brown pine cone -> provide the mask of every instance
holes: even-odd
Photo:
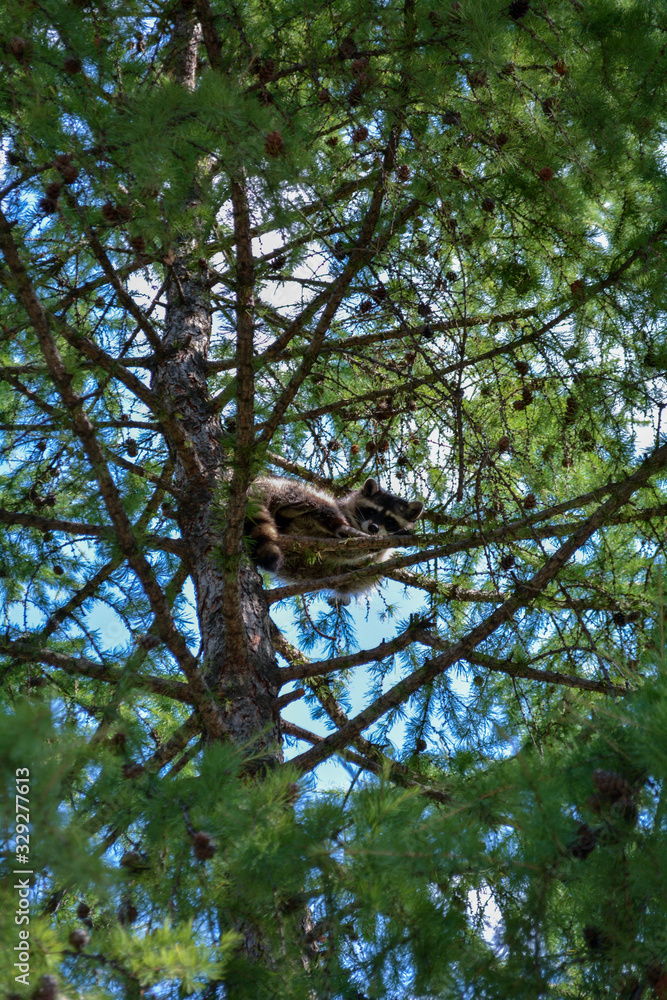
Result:
[[[201,860],[206,860],[212,858],[218,849],[216,843],[210,835],[204,831],[199,831],[193,835],[193,851],[196,857]]]
[[[277,130],[269,133],[266,138],[265,143],[265,151],[268,156],[275,157],[279,156],[282,152],[284,147],[284,142],[281,133]]]
[[[645,971],[646,978],[651,985],[654,986],[658,983],[658,981],[666,975],[664,965],[656,960],[648,966]]]
[[[612,771],[600,769],[596,769],[593,773],[592,778],[595,788],[603,795],[607,798],[613,801],[621,798],[632,799],[633,790],[628,781],[621,775]]]
[[[76,928],[70,932],[69,939],[68,937],[69,942],[76,951],[80,951],[87,946],[90,940],[89,934],[82,928]]]
[[[123,926],[127,926],[133,924],[136,920],[138,916],[138,908],[129,900],[125,900],[118,909],[117,916],[119,923]]]
[[[36,990],[33,995],[33,1000],[56,1000],[58,993],[58,981],[53,975],[43,975]]]
[[[627,796],[623,796],[612,803],[611,812],[614,817],[617,817],[626,823],[634,825],[638,817],[638,808],[634,798]]]
[[[586,943],[589,948],[594,951],[607,951],[611,943],[608,936],[598,927],[591,925],[586,925],[583,929],[583,936]]]
[[[568,845],[569,852],[574,858],[584,859],[593,851],[596,845],[596,837],[594,831],[585,823],[581,823],[578,828],[576,839]]]

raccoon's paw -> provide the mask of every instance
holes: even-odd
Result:
[[[351,525],[346,524],[339,527],[336,531],[336,537],[340,538],[353,537],[367,537],[366,533]]]
[[[269,572],[274,573],[278,571],[284,560],[283,553],[277,545],[268,542],[258,546],[255,554],[255,561],[259,567]]]

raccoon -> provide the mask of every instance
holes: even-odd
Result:
[[[252,546],[252,557],[261,568],[279,575],[288,582],[315,582],[325,577],[386,561],[393,554],[391,549],[369,552],[350,549],[344,552],[282,551],[280,544],[281,535],[314,537],[327,539],[359,536],[408,534],[423,512],[423,504],[418,501],[407,501],[382,490],[375,479],[368,478],[362,487],[339,500],[325,491],[289,478],[268,477],[257,479],[251,488],[245,533]],[[380,575],[338,589],[340,603],[349,603],[350,595],[372,590]]]

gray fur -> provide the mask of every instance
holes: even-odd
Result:
[[[354,569],[381,563],[392,557],[393,549],[370,552],[348,549],[344,552],[283,551],[280,544],[281,536],[307,536],[326,539],[409,533],[423,511],[423,504],[418,501],[408,501],[382,490],[375,479],[368,479],[361,488],[340,499],[325,491],[296,480],[280,477],[262,477],[251,486],[245,533],[251,542],[253,559],[261,568],[276,573],[287,582],[313,582]],[[373,589],[380,575],[337,589],[343,603],[349,603],[349,595],[363,593]]]

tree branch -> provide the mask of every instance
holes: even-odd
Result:
[[[50,329],[48,318],[33,288],[12,236],[12,226],[0,210],[0,242],[6,262],[16,283],[18,296],[29,317],[52,380],[65,406],[70,413],[73,427],[79,438],[97,481],[100,493],[114,526],[118,543],[125,557],[141,582],[156,620],[160,636],[186,675],[202,718],[212,735],[222,736],[222,729],[217,709],[212,701],[196,660],[190,652],[184,639],[174,625],[168,604],[150,565],[138,546],[132,526],[115,483],[108,470],[92,424],[79,396],[71,387],[72,377],[65,366]]]
[[[402,680],[370,705],[336,733],[326,738],[318,747],[306,752],[290,762],[291,766],[296,766],[303,771],[308,770],[340,748],[348,744],[386,712],[403,703],[422,686],[429,683],[459,660],[466,657],[503,624],[512,618],[527,596],[533,600],[560,571],[565,564],[614,513],[655,473],[662,470],[667,463],[667,444],[655,450],[635,473],[626,479],[577,531],[558,549],[530,579],[522,583],[514,595],[462,639],[450,646],[448,650]]]

